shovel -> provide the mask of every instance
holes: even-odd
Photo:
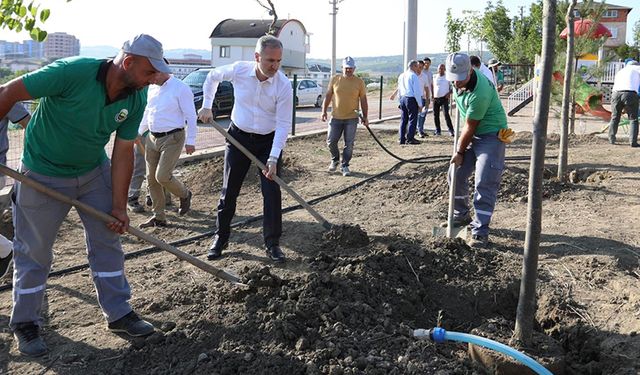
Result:
[[[316,211],[300,196],[278,176],[274,175],[272,177],[275,182],[290,195],[315,218],[324,228],[328,230],[332,228],[332,224],[325,219]],[[212,120],[211,123],[214,128],[219,132],[231,143],[250,159],[260,170],[266,170],[266,166],[246,148],[230,135],[228,133],[220,124]]]
[[[219,269],[189,254],[183,252],[159,239],[132,226],[128,226],[126,231],[135,236],[150,243],[159,248],[169,252],[179,258],[215,276],[220,279],[228,281],[239,286],[248,286],[245,284],[241,283],[239,277],[224,270]],[[4,165],[0,164],[0,173],[7,175],[34,189],[59,201],[69,204],[82,211],[106,223],[117,221],[114,217],[95,208],[49,188],[34,180]]]
[[[453,225],[454,215],[455,189],[457,177],[455,171],[456,165],[450,165],[450,169],[451,179],[449,189],[449,200],[447,222],[446,228],[439,226],[433,228],[433,236],[445,236],[449,238],[453,238],[458,237],[464,239],[467,237],[467,226],[461,226],[457,227]],[[456,121],[456,128],[453,146],[453,152],[456,153],[459,139],[460,127],[460,114],[457,109],[455,117]]]

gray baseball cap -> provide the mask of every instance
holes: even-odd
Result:
[[[446,79],[449,81],[462,81],[466,79],[471,69],[471,65],[469,56],[463,53],[452,53],[447,56],[445,65],[446,69]]]
[[[356,68],[355,61],[352,57],[348,56],[344,58],[342,65],[343,68]]]
[[[135,55],[146,57],[154,68],[160,72],[165,73],[170,73],[171,70],[163,56],[163,51],[162,44],[157,40],[151,36],[146,34],[139,34],[124,43],[122,47],[123,52]]]

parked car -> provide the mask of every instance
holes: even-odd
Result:
[[[219,115],[223,113],[230,113],[234,104],[234,96],[233,85],[227,81],[222,81],[218,86],[212,109],[214,119]],[[188,74],[183,80],[191,89],[194,95],[194,104],[197,111],[202,107],[203,97],[203,84],[208,74],[212,68],[200,68]]]
[[[318,108],[322,106],[323,94],[322,86],[312,80],[308,79],[301,79],[297,81],[298,86],[296,92],[295,102],[296,106],[302,106],[313,105]],[[293,89],[293,79],[290,79],[292,87]]]

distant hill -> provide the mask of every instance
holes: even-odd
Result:
[[[119,52],[119,48],[114,47],[110,46],[81,46],[80,55],[89,57],[102,58],[111,57],[115,56]],[[170,58],[182,58],[186,54],[196,54],[202,56],[203,59],[210,59],[212,53],[208,50],[200,49],[172,49],[170,50],[165,50],[165,57]]]

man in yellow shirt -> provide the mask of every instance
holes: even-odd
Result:
[[[358,118],[356,111],[360,108],[362,112],[364,125],[368,127],[368,106],[364,81],[353,74],[356,68],[354,59],[348,56],[344,58],[342,65],[343,73],[333,76],[329,84],[323,104],[322,121],[327,121],[327,112],[330,102],[332,106],[331,119],[329,123],[327,140],[332,160],[328,170],[331,172],[335,171],[340,163],[340,155],[338,147],[338,142],[344,132],[344,145],[342,157],[341,170],[343,176],[350,176],[349,163],[352,156]]]

